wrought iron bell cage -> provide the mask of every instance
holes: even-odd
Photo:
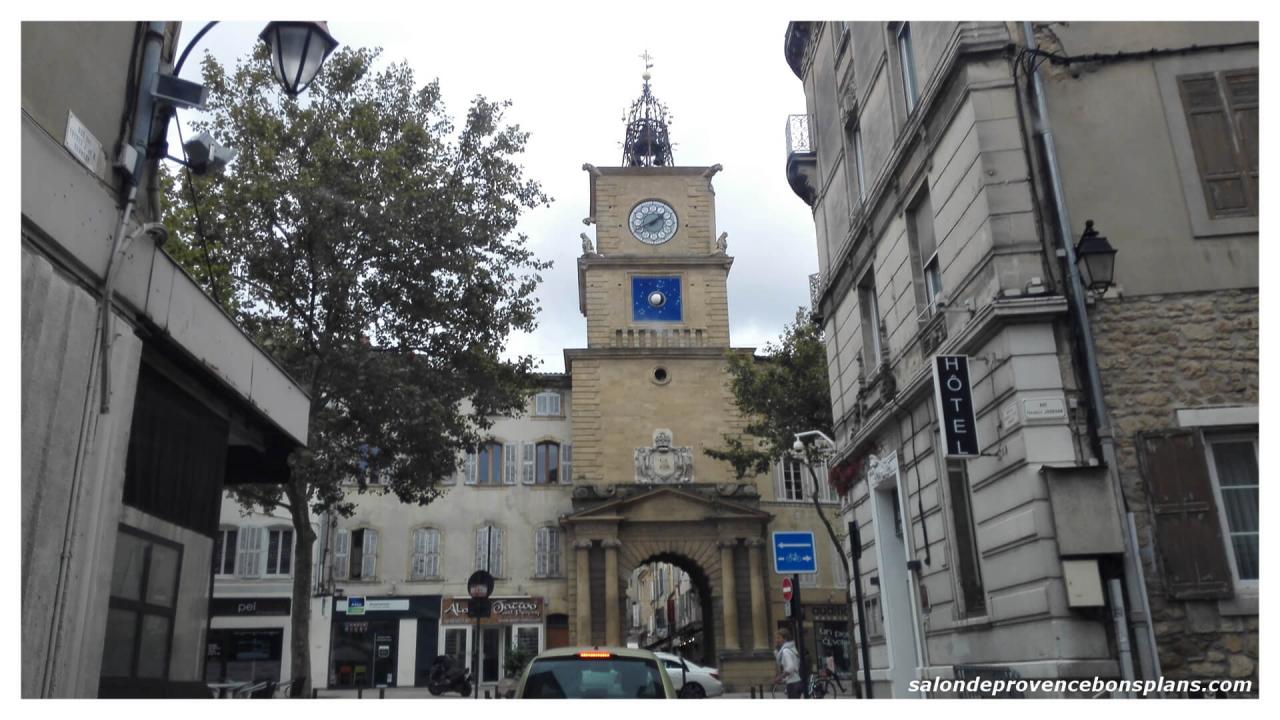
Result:
[[[646,79],[641,95],[632,105],[627,120],[623,165],[633,167],[668,167],[674,165],[668,129],[669,118],[666,106],[654,97]]]

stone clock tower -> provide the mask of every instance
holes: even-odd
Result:
[[[762,545],[771,516],[760,509],[755,480],[737,481],[729,465],[704,455],[706,447],[723,447],[725,434],[741,434],[744,425],[728,388],[725,368],[730,349],[726,282],[733,262],[716,224],[714,178],[721,166],[674,166],[665,108],[651,95],[647,68],[643,90],[628,119],[621,167],[583,166],[589,175],[589,218],[596,238],[582,234],[583,254],[577,261],[580,311],[587,317],[587,348],[565,350],[566,371],[572,376],[573,513],[562,519],[573,554],[567,565],[575,644],[621,644],[627,579],[633,569],[654,559],[674,564],[688,572],[702,600],[702,635],[696,660],[720,667],[729,687],[767,681],[772,665]]]

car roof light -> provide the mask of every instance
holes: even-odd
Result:
[[[578,654],[579,658],[590,659],[603,659],[612,657],[611,652],[601,651],[583,651]]]

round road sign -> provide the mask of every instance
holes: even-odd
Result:
[[[784,601],[789,602],[792,600],[793,593],[792,586],[792,579],[785,576],[782,580],[782,596]]]

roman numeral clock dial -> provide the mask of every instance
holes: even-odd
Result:
[[[646,200],[637,204],[632,210],[629,216],[629,227],[634,237],[644,243],[654,245],[665,243],[673,237],[678,228],[678,218],[673,209],[667,204],[658,200]]]

